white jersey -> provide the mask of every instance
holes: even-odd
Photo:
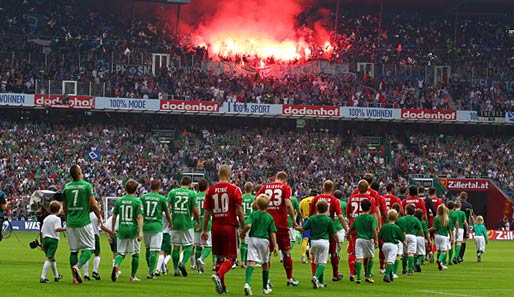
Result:
[[[95,235],[99,236],[99,224],[98,219],[95,214],[94,212],[90,212],[90,220],[93,227],[93,230]]]
[[[59,232],[55,231],[58,228],[62,228],[62,223],[60,217],[51,214],[46,217],[43,222],[43,225],[41,230],[43,237],[53,238],[59,240],[60,236]]]
[[[115,226],[114,230],[113,230],[112,223],[113,216],[111,215],[107,220],[105,224],[105,225],[108,229],[112,231],[118,231],[119,225],[119,220],[117,220]]]

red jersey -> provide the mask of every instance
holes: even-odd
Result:
[[[238,227],[238,219],[236,213],[236,206],[242,206],[242,194],[240,189],[236,186],[227,182],[219,182],[213,186],[209,187],[202,207],[211,211],[212,217],[212,223],[218,225],[230,225]]]
[[[310,208],[310,216],[311,216],[317,213],[317,209],[316,206],[317,202],[322,200],[326,201],[329,206],[328,211],[329,209],[329,217],[333,219],[337,218],[338,215],[342,214],[341,205],[340,207],[340,202],[337,198],[330,194],[319,194],[311,201]]]
[[[378,195],[379,195],[378,192],[370,188],[367,189],[369,190],[365,193],[369,196],[373,197],[375,200]],[[352,196],[357,195],[361,194],[360,193],[358,189],[356,189],[352,192]]]
[[[398,197],[394,195],[390,194],[386,194],[384,197],[386,205],[386,211],[389,211],[395,203],[399,204],[401,208],[402,203],[402,200]]]
[[[277,228],[288,228],[288,215],[286,207],[286,200],[291,200],[291,188],[287,185],[280,182],[272,182],[274,183],[267,184],[261,187],[261,189],[256,193],[256,197],[259,195],[264,193],[270,197],[269,207],[267,208],[267,212],[271,214],[274,219]]]
[[[436,212],[439,205],[443,204],[443,201],[439,198],[434,196],[429,198],[431,199],[435,209],[436,209]],[[431,214],[434,216],[436,216],[436,214]]]
[[[418,208],[422,209],[424,214],[427,215],[425,204],[424,200],[418,197],[406,197],[402,202],[402,208],[405,209],[408,204],[414,204],[417,210],[417,208]]]
[[[346,214],[350,221],[350,225],[352,225],[354,221],[355,218],[359,215],[363,213],[361,205],[361,200],[362,202],[365,198],[366,199],[370,200],[372,205],[371,204],[370,214],[375,214],[376,212],[376,203],[374,198],[366,194],[356,194],[358,195],[353,195],[348,199],[346,209]]]
[[[382,224],[385,224],[386,222],[386,214],[387,212],[385,198],[382,196],[377,194],[377,196],[375,197],[377,205],[379,208],[381,214]]]

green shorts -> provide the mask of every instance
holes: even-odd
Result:
[[[112,252],[115,253],[117,253],[117,238],[118,237],[114,236],[115,237],[109,236],[112,241],[112,243],[110,243],[110,247]]]
[[[94,236],[95,240],[95,254],[100,254],[100,248],[101,244],[100,243],[100,239],[98,235],[96,235]]]
[[[171,253],[171,247],[170,238],[170,234],[166,232],[164,232],[163,235],[161,247],[161,251],[164,251],[166,255],[172,254]]]
[[[55,255],[59,242],[59,240],[57,239],[46,237],[42,241],[45,247],[45,254],[47,258],[51,259],[55,259]]]

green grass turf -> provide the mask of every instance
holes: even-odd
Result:
[[[345,274],[344,280],[339,282],[331,282],[331,265],[327,265],[325,276],[328,280],[328,288],[313,290],[310,281],[310,265],[300,263],[300,246],[296,245],[293,250],[294,260],[294,275],[301,282],[299,287],[286,287],[284,270],[278,258],[272,258],[271,277],[274,285],[272,296],[314,296],[318,294],[325,296],[436,296],[514,296],[514,269],[512,254],[514,241],[491,241],[481,263],[476,263],[473,241],[469,241],[464,263],[451,266],[445,271],[438,271],[435,264],[427,264],[423,266],[423,272],[410,277],[402,276],[391,284],[382,283],[377,260],[373,269],[376,284],[365,283],[358,285],[349,281],[347,277],[348,271],[345,252],[342,255],[341,272]],[[0,242],[0,278],[2,285],[2,296],[71,296],[75,297],[88,296],[216,296],[213,284],[209,277],[211,272],[199,275],[191,271],[187,278],[167,275],[155,280],[145,280],[147,269],[143,253],[141,258],[138,276],[142,281],[138,283],[130,283],[128,279],[130,268],[130,258],[126,258],[120,269],[123,273],[115,284],[110,280],[111,264],[111,253],[105,237],[101,236],[103,254],[100,270],[102,281],[87,281],[81,285],[72,285],[68,261],[69,252],[67,241],[63,236],[56,256],[59,272],[65,276],[61,283],[40,284],[39,279],[45,255],[39,250],[28,249],[28,244],[37,234],[19,232]],[[226,278],[230,296],[243,296],[244,270],[238,267],[228,273]],[[257,296],[261,295],[261,269],[256,267],[253,277],[253,293]],[[209,260],[205,266],[210,269],[212,265]],[[53,280],[53,275],[50,269],[48,278]],[[93,267],[90,261],[90,272]]]

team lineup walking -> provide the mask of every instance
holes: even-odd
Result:
[[[152,180],[150,192],[137,198],[138,181],[130,178],[125,184],[126,195],[116,200],[112,213],[104,226],[92,186],[83,179],[81,168],[75,164],[69,171],[72,180],[64,188],[62,210],[66,216],[66,229],[60,220],[61,204],[54,200],[50,205],[50,213],[43,222],[41,236],[46,256],[40,282],[49,283],[47,273],[51,267],[56,283],[64,277],[58,273],[55,255],[58,245],[60,232],[66,232],[70,243],[70,264],[73,283],[78,284],[89,279],[89,258],[95,254],[92,277],[99,281],[100,249],[99,229],[105,232],[113,253],[111,280],[115,282],[120,278],[122,262],[128,254],[132,256],[129,282],[138,282],[139,256],[143,240],[144,244],[148,281],[168,272],[168,262],[172,258],[174,277],[188,277],[187,261],[191,261],[191,269],[200,274],[206,271],[205,262],[212,250],[213,273],[210,277],[218,294],[229,292],[225,280],[228,272],[238,265],[246,269],[243,293],[253,296],[252,275],[256,267],[262,267],[262,294],[269,294],[273,291],[270,277],[271,259],[279,254],[286,276],[285,286],[299,286],[301,282],[293,277],[293,262],[291,250],[301,233],[302,264],[306,264],[306,257],[310,258],[312,277],[310,281],[314,289],[324,288],[329,285],[324,273],[328,258],[332,268],[332,282],[338,282],[344,279],[340,269],[340,250],[347,239],[349,281],[359,284],[364,283],[373,284],[375,274],[383,274],[384,283],[390,283],[402,276],[409,277],[422,271],[422,265],[435,262],[439,271],[464,261],[461,251],[469,224],[474,224],[477,261],[481,261],[488,240],[482,216],[474,217],[471,206],[467,205],[467,192],[462,192],[456,201],[448,201],[447,206],[435,194],[435,188],[429,188],[427,197],[423,187],[412,186],[402,189],[407,195],[403,200],[395,195],[395,184],[389,183],[382,187],[372,174],[366,173],[348,199],[342,199],[343,193],[334,189],[334,181],[326,180],[320,188],[322,193],[313,192],[299,203],[287,183],[287,172],[279,171],[270,183],[263,185],[244,184],[244,191],[230,182],[232,174],[229,165],[221,165],[218,171],[219,182],[210,187],[207,180],[199,179],[195,186],[189,176],[182,176],[180,187],[170,191],[166,197],[161,195],[161,182],[157,179]],[[379,270],[373,270],[377,248],[380,262]],[[428,199],[431,203],[428,208],[425,203]],[[84,277],[79,271],[84,267]],[[242,260],[238,264],[238,253]]]

